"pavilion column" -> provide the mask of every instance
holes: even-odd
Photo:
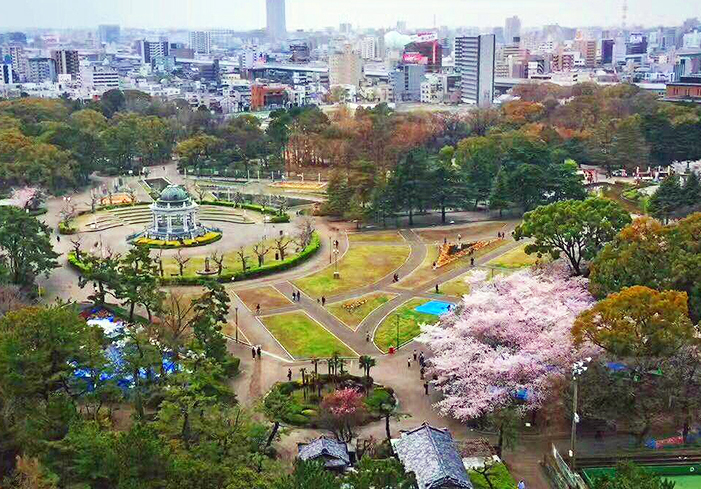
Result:
[[[169,235],[172,233],[172,216],[168,215],[167,218],[167,231]]]

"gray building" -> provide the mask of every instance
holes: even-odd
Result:
[[[405,101],[417,102],[421,101],[421,84],[426,81],[426,65],[416,64],[401,64],[394,71],[390,72],[389,80],[393,90],[394,98],[395,102],[407,102]]]
[[[455,61],[456,71],[461,77],[461,99],[463,103],[490,106],[494,97],[495,38],[493,34],[486,35],[455,37]]]
[[[285,0],[266,0],[267,29],[267,33],[270,39],[275,40],[280,40],[285,39],[287,35],[286,26],[286,19]]]
[[[100,25],[98,28],[98,37],[101,43],[118,43],[120,39],[120,25]]]
[[[195,53],[200,54],[209,55],[211,51],[211,37],[210,32],[206,31],[193,31],[189,33],[189,42],[190,48],[194,50]]]
[[[142,64],[151,64],[154,59],[158,57],[165,57],[169,56],[170,48],[168,41],[157,41],[139,40],[136,44],[136,49],[141,58]]]
[[[58,74],[69,74],[73,76],[77,76],[80,70],[80,64],[78,52],[77,50],[63,49],[52,51],[52,57],[56,64],[56,70]]]
[[[50,58],[30,58],[28,61],[28,81],[35,83],[42,83],[48,81],[53,82],[57,80],[56,64],[54,59]]]

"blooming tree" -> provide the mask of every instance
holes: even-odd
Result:
[[[445,397],[435,405],[442,413],[452,415],[461,420],[471,419],[504,408],[515,407],[524,412],[540,407],[549,397],[554,381],[567,374],[573,362],[586,352],[575,352],[570,330],[577,315],[591,306],[594,301],[588,292],[585,278],[570,278],[565,266],[557,264],[541,269],[531,269],[487,280],[485,272],[474,272],[469,279],[473,289],[454,311],[442,317],[436,325],[424,325],[419,340],[427,344],[434,354],[430,362],[437,379],[433,382]]]
[[[322,411],[320,415],[322,422],[334,435],[338,440],[347,442],[351,440],[353,436],[353,428],[361,422],[365,413],[363,401],[363,396],[358,390],[351,388],[345,388],[333,392],[325,396],[321,404]]]

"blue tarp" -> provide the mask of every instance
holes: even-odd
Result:
[[[453,304],[447,302],[437,301],[431,301],[415,308],[416,311],[421,313],[433,315],[440,316],[450,311],[453,305]]]

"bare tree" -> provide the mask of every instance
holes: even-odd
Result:
[[[82,237],[78,235],[74,238],[71,238],[70,241],[72,243],[75,256],[79,261],[81,256],[80,257],[82,242]]]
[[[178,250],[174,258],[177,263],[178,263],[180,276],[184,276],[184,268],[191,259],[190,257],[183,256],[181,252],[183,250]]]
[[[97,203],[101,203],[102,199],[102,198],[95,189],[92,189],[90,193],[90,197],[91,213],[95,214],[96,210]]]
[[[136,194],[135,190],[131,187],[130,186],[126,186],[125,192],[129,198],[130,199],[130,203],[132,204],[136,203]]]
[[[258,266],[261,267],[264,265],[264,261],[265,257],[268,253],[272,247],[266,245],[264,241],[262,241],[252,246],[252,248],[254,253],[257,257],[258,261]]]
[[[66,201],[63,207],[59,212],[60,217],[63,222],[67,222],[72,219],[76,216],[76,205],[70,201]]]
[[[279,257],[281,261],[285,259],[285,252],[288,246],[294,242],[294,240],[285,236],[286,235],[282,235],[277,237],[274,241],[275,241],[275,247],[279,253]]]
[[[247,265],[248,255],[247,257],[245,253],[245,249],[242,245],[236,252],[240,259],[241,260],[243,272],[246,273],[247,269]]]
[[[220,276],[222,272],[224,267],[223,263],[224,263],[225,258],[224,254],[220,251],[219,250],[215,250],[211,253],[210,257],[213,262],[217,265],[217,275]]]
[[[187,343],[192,334],[192,328],[191,326],[193,319],[196,315],[195,304],[192,298],[176,292],[170,292],[165,297],[159,308],[160,318],[160,323],[152,325],[155,335],[160,342],[166,345],[177,355]]]
[[[305,216],[297,225],[297,240],[300,247],[302,249],[306,248],[311,242],[312,236],[315,231],[314,222],[311,218]]]
[[[208,189],[196,183],[192,185],[191,185],[189,189],[192,192],[197,196],[198,200],[198,202],[202,202],[206,196],[209,191]]]
[[[164,277],[163,256],[163,249],[159,250],[158,255],[156,256],[154,261],[157,263],[160,277],[162,278]]]
[[[2,285],[0,288],[0,318],[6,313],[13,310],[22,308],[27,304],[23,295],[19,287],[15,285]]]

